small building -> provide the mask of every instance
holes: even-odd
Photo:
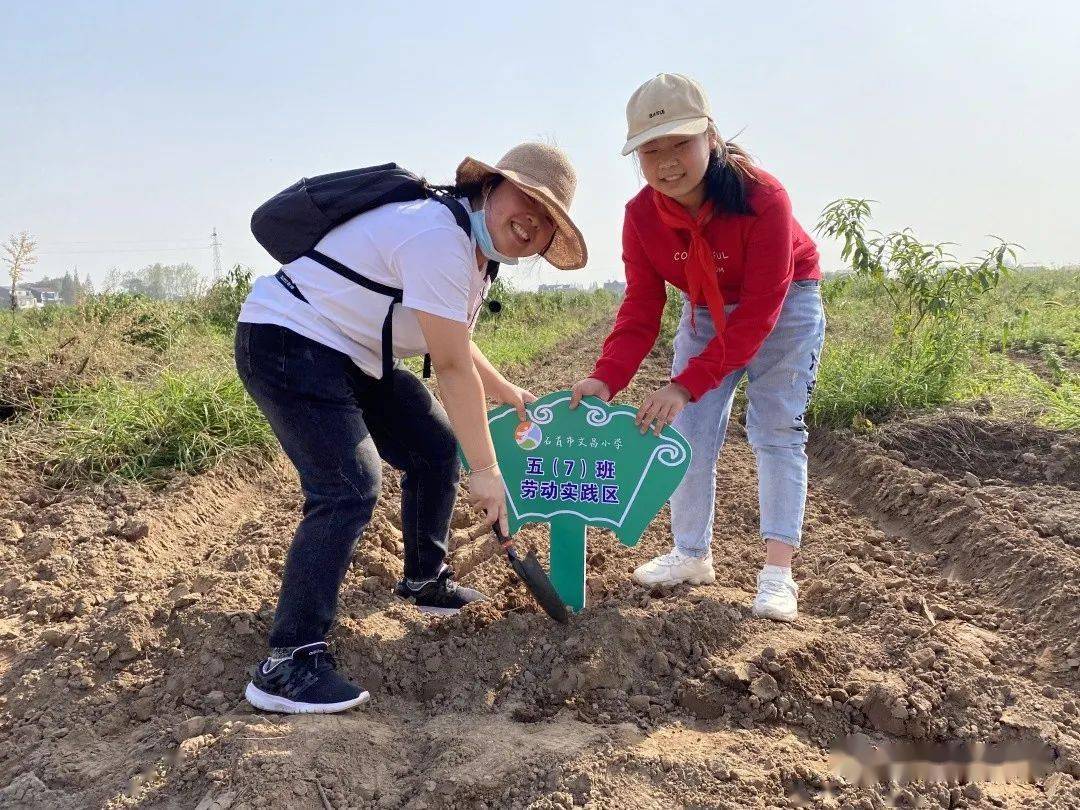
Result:
[[[36,287],[30,287],[29,292],[40,306],[56,305],[61,303],[60,294],[56,291],[48,288]]]
[[[33,309],[42,306],[29,290],[17,287],[15,291],[15,303],[16,309],[20,310]],[[10,287],[2,287],[0,290],[0,307],[4,310],[10,309],[11,303]]]

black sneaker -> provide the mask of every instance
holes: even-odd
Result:
[[[453,570],[445,566],[437,578],[418,585],[407,580],[400,581],[393,591],[397,596],[410,601],[417,605],[421,612],[437,615],[455,615],[467,604],[484,600],[485,596],[476,590],[460,585],[452,580]]]
[[[251,705],[260,710],[292,714],[305,713],[333,713],[346,710],[366,702],[371,695],[337,674],[335,661],[325,642],[317,642],[293,648],[274,648],[266,660],[252,668],[250,672],[252,679],[245,689],[245,698]]]

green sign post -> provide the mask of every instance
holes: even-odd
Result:
[[[488,421],[507,492],[509,527],[512,534],[526,523],[550,523],[550,577],[562,600],[576,612],[585,606],[586,524],[611,529],[623,544],[633,547],[684,476],[692,453],[686,440],[670,426],[657,437],[651,432],[642,436],[635,423],[636,410],[628,406],[610,405],[592,397],[583,399],[577,410],[569,410],[570,391],[560,391],[544,396],[527,407],[531,420],[520,423],[514,410],[504,405],[489,412]]]

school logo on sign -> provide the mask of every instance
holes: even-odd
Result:
[[[569,410],[570,391],[551,393],[528,406],[530,421],[519,423],[515,410],[505,405],[489,412],[488,420],[506,490],[510,532],[515,532],[526,523],[548,522],[551,526],[551,578],[560,595],[569,606],[578,611],[584,606],[586,524],[611,529],[622,543],[633,547],[681,480],[690,461],[690,444],[670,426],[657,437],[651,432],[643,436],[635,424],[636,409],[623,405],[610,405],[595,397],[584,398],[577,410]]]
[[[519,424],[515,431],[515,440],[519,447],[525,450],[533,450],[540,446],[543,439],[543,433],[540,427],[532,422],[527,421]]]

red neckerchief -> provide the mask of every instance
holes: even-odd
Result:
[[[713,215],[713,204],[709,199],[702,205],[696,217],[692,217],[685,207],[667,195],[654,190],[652,195],[657,212],[663,224],[672,229],[688,231],[690,236],[686,269],[691,305],[691,325],[696,328],[693,306],[698,306],[702,300],[707,304],[718,333],[722,330],[725,320],[724,301],[720,288],[712,250],[704,234],[705,227]]]

